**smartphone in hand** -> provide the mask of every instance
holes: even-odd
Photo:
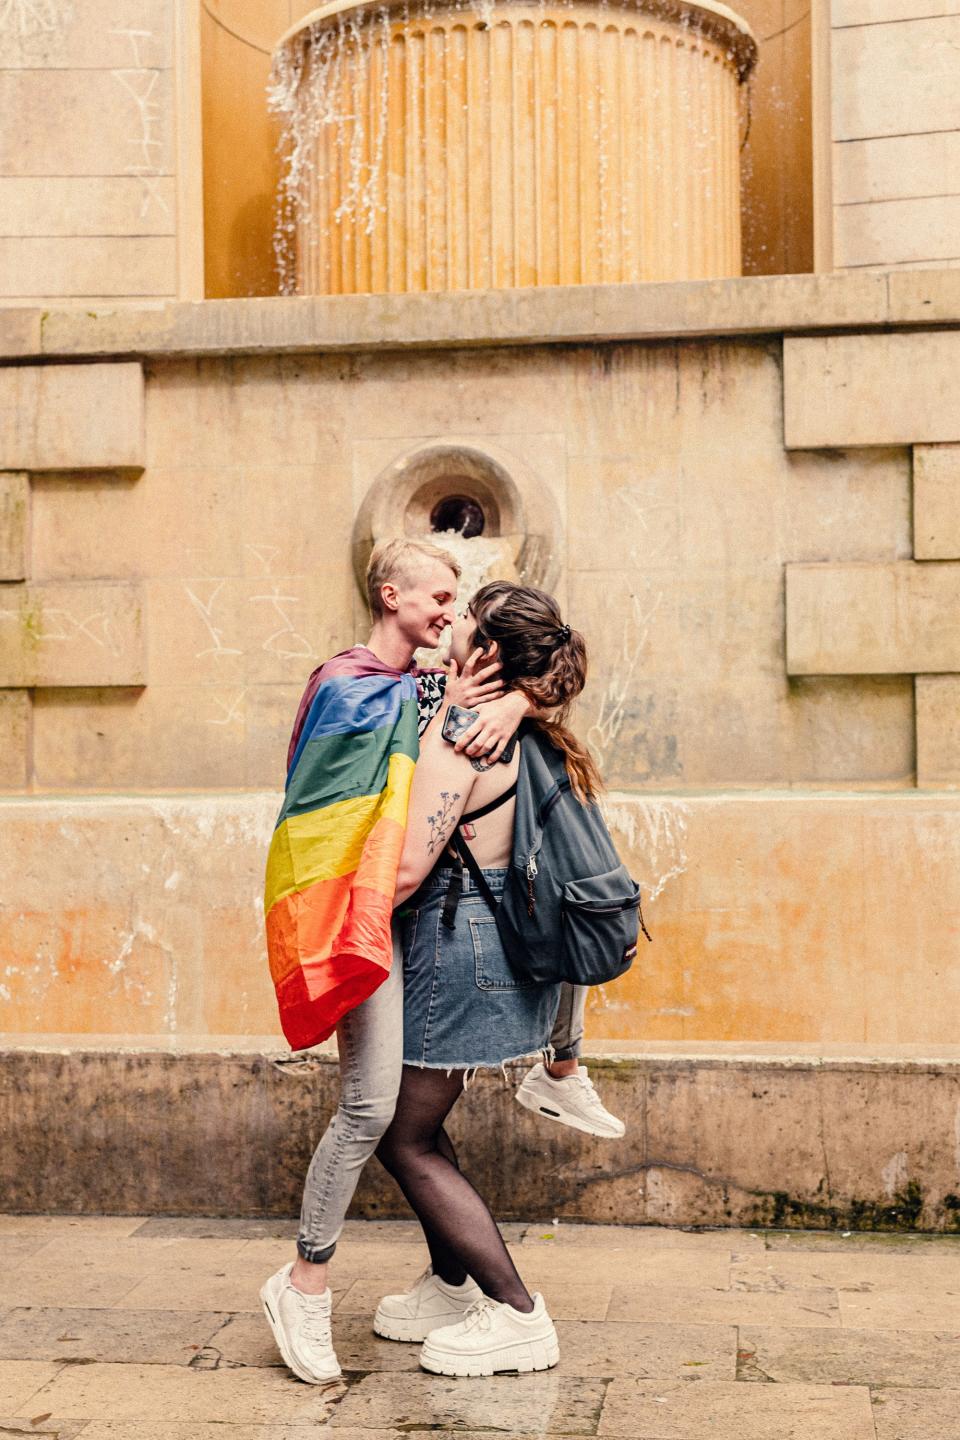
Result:
[[[465,708],[452,703],[448,708],[444,719],[441,732],[442,738],[454,745],[479,718],[479,711]]]
[[[448,708],[441,731],[442,738],[452,744],[456,743],[476,721],[479,717],[479,712],[451,704]],[[518,738],[518,732],[514,732],[500,757],[500,763],[509,764],[513,758]]]

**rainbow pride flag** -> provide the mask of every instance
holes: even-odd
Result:
[[[409,793],[418,752],[417,693],[414,675],[392,670],[362,645],[333,658],[311,677],[294,733],[283,804],[271,842],[267,864],[265,906],[268,957],[284,1035],[295,1050],[315,1045],[331,1035],[341,1017],[372,994],[387,976],[392,959],[391,914],[405,832]]]

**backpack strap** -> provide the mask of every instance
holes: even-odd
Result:
[[[517,792],[517,780],[498,796],[487,804],[461,816],[459,824],[461,826],[471,823],[480,818],[495,811],[515,796]]]
[[[441,914],[441,921],[444,927],[449,930],[454,930],[456,926],[456,916],[462,892],[462,867],[452,867],[449,885],[445,896]]]
[[[461,861],[463,866],[468,870],[478,890],[482,895],[491,911],[495,916],[498,906],[498,902],[491,889],[482,870],[464,838],[459,831],[455,831],[454,835],[449,843],[450,847]],[[457,902],[462,884],[458,884]],[[446,922],[446,905],[443,918]],[[454,871],[456,876],[462,873]],[[455,905],[452,914],[456,913]],[[447,928],[453,928],[452,924]]]

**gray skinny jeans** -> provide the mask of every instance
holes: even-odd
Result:
[[[367,1000],[346,1014],[336,1029],[342,1085],[338,1107],[314,1153],[305,1182],[297,1244],[299,1256],[311,1263],[324,1263],[333,1255],[361,1172],[393,1118],[401,1077],[403,1053],[403,965],[395,926],[393,960],[389,976]],[[581,1054],[587,987],[564,985],[551,1041],[556,1059],[569,1059]]]
[[[362,1170],[393,1118],[402,1070],[403,1046],[403,967],[396,926],[394,930],[392,966],[388,977],[369,998],[347,1013],[337,1027],[341,1088],[338,1106],[312,1158],[304,1186],[297,1249],[302,1258],[313,1263],[323,1263],[332,1257]]]
[[[584,1033],[586,1000],[588,987],[564,983],[561,987],[560,1003],[551,1039],[555,1059],[562,1060],[578,1058],[581,1052]]]

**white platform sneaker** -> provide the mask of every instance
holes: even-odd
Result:
[[[283,1359],[294,1374],[307,1383],[322,1384],[341,1378],[341,1370],[332,1344],[331,1329],[332,1294],[329,1288],[320,1295],[307,1295],[290,1284],[291,1261],[267,1280],[259,1292],[265,1315]]]
[[[588,1070],[582,1064],[574,1075],[558,1079],[553,1078],[539,1061],[529,1070],[514,1096],[520,1104],[534,1113],[592,1135],[604,1138],[622,1138],[626,1128],[624,1122],[606,1110],[589,1077]]]
[[[423,1342],[431,1331],[458,1322],[474,1302],[482,1297],[482,1291],[469,1276],[460,1286],[449,1285],[434,1274],[429,1266],[407,1293],[386,1295],[378,1305],[373,1324],[375,1333],[385,1339],[409,1342]]]
[[[540,1294],[534,1294],[534,1310],[528,1314],[518,1311],[509,1305],[482,1297],[473,1304],[458,1324],[435,1330],[427,1336],[420,1355],[420,1367],[433,1373],[452,1376],[490,1376],[497,1373],[538,1371],[554,1367],[559,1361],[559,1346],[556,1332]]]

